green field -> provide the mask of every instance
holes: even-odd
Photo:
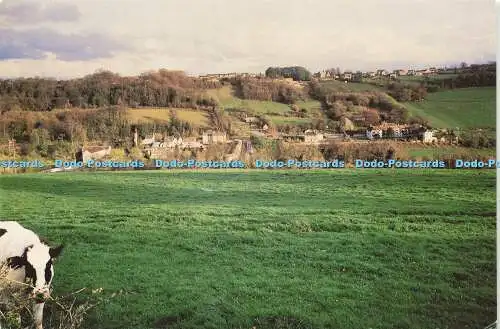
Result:
[[[232,90],[230,86],[225,86],[225,87],[217,89],[210,90],[206,93],[211,96],[217,100],[223,108],[237,108],[246,109],[254,112],[257,114],[272,114],[270,113],[282,114],[290,110],[289,106],[285,104],[269,101],[246,100],[235,97]]]
[[[456,158],[475,159],[487,158],[496,159],[496,148],[486,148],[476,149],[470,148],[451,145],[444,146],[442,145],[411,145],[405,144],[404,148],[410,159],[426,157],[428,159],[442,159],[452,155]]]
[[[422,81],[431,80],[442,80],[455,78],[460,74],[456,74],[451,73],[447,74],[441,74],[425,76],[407,76],[409,75],[404,76],[400,76],[397,78],[404,82]]]
[[[491,171],[443,170],[346,170],[335,171],[159,171],[4,175],[0,177],[1,217],[20,221],[55,242],[64,242],[67,248],[56,265],[55,294],[65,294],[83,287],[104,289],[108,293],[123,290],[123,294],[100,306],[91,315],[86,327],[98,329],[147,329],[160,319],[171,324],[156,328],[365,328],[381,329],[392,328],[418,329],[427,328],[482,328],[496,319],[495,198],[495,173]]]
[[[383,91],[383,88],[377,86],[369,83],[358,83],[352,82],[346,83],[342,81],[334,80],[329,81],[323,81],[319,84],[324,88],[328,90],[342,92],[364,92],[379,91]]]
[[[210,90],[207,93],[219,102],[222,107],[226,109],[231,109],[235,108],[244,110],[251,114],[258,115],[267,115],[274,124],[300,124],[312,122],[313,118],[317,118],[322,116],[321,105],[320,101],[312,100],[300,101],[295,104],[301,109],[303,108],[307,110],[308,118],[303,118],[284,115],[290,112],[290,105],[269,101],[247,100],[234,97],[231,87],[227,86],[222,88]]]
[[[172,109],[176,114],[179,119],[190,123],[196,126],[209,126],[209,120],[206,112],[200,110],[192,109],[159,108],[130,108],[127,112],[128,118],[132,123],[151,122],[167,122],[170,118]]]
[[[425,101],[409,103],[403,103],[409,110],[411,115],[417,115],[429,120],[430,124],[437,128],[491,128],[496,126],[496,91],[495,87],[483,87],[481,88],[467,88],[444,91],[428,94]]]

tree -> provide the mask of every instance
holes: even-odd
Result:
[[[370,125],[375,125],[379,123],[380,121],[380,116],[377,110],[373,109],[365,109],[362,113],[366,123],[367,123]]]
[[[284,68],[276,67],[269,67],[265,72],[266,77],[273,78],[291,78],[296,81],[311,81],[312,74],[308,70],[303,67],[299,66],[294,66],[292,67],[282,67]]]

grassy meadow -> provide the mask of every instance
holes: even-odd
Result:
[[[419,102],[405,103],[411,114],[420,116],[428,120],[435,128],[494,128],[496,125],[496,91],[495,87],[482,87],[480,88],[467,88],[443,91],[428,94],[425,101]]]
[[[220,106],[226,109],[233,108],[241,108],[249,110],[259,114],[265,114],[272,113],[281,114],[286,112],[290,109],[288,105],[280,103],[269,101],[247,100],[238,98],[233,95],[233,90],[230,86],[226,86],[218,89],[212,89],[206,92],[209,95],[219,102]]]
[[[468,159],[496,158],[496,148],[480,148],[476,149],[463,147],[454,145],[445,145],[447,146],[439,145],[403,145],[402,148],[404,148],[404,154],[403,158],[414,159],[421,158],[434,159],[442,159],[451,155],[457,158]]]
[[[147,122],[168,122],[171,116],[171,111],[175,111],[176,114],[179,119],[190,123],[196,126],[209,126],[209,119],[206,112],[200,110],[192,109],[180,109],[158,108],[130,108],[127,113],[129,120],[134,123]]]
[[[380,87],[373,84],[367,83],[361,83],[351,82],[345,83],[344,81],[334,80],[321,81],[320,84],[324,89],[333,91],[342,92],[366,92],[379,91],[383,91],[383,88]]]
[[[248,171],[242,170],[110,172],[0,175],[0,217],[17,220],[56,243],[65,242],[66,249],[56,265],[55,294],[64,294],[86,287],[110,293],[122,290],[122,294],[101,305],[91,314],[86,326],[94,329],[203,328],[381,328],[482,328],[496,319],[495,200],[495,171],[441,170],[345,170],[332,171]]]
[[[258,115],[266,115],[275,124],[299,124],[311,122],[313,118],[322,117],[321,104],[319,101],[309,99],[304,101],[300,101],[295,104],[300,108],[298,109],[306,109],[308,114],[308,118],[303,118],[291,116],[287,116],[290,111],[290,106],[286,104],[269,101],[249,100],[241,99],[233,95],[232,87],[226,86],[222,88],[209,90],[207,93],[219,102],[224,109],[245,109],[248,113]]]

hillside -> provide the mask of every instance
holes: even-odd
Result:
[[[320,102],[310,99],[304,101],[300,101],[296,103],[299,109],[305,109],[306,113],[306,117],[302,118],[291,115],[290,106],[285,104],[271,101],[248,100],[239,98],[234,95],[234,90],[229,86],[225,86],[217,89],[211,89],[206,92],[207,96],[211,97],[219,103],[220,107],[230,112],[236,110],[242,110],[250,115],[266,115],[274,124],[282,124],[287,123],[291,124],[308,123],[312,122],[313,119],[322,117],[321,106]]]
[[[412,116],[419,116],[429,121],[432,126],[438,128],[494,128],[496,125],[496,91],[495,87],[482,87],[478,88],[467,88],[444,91],[428,94],[425,101],[419,102],[404,103]]]
[[[367,83],[346,83],[342,81],[334,80],[327,81],[323,81],[319,82],[319,85],[326,90],[337,92],[366,92],[379,91],[383,91],[383,88],[380,87],[373,84]]]
[[[157,122],[168,122],[174,111],[179,120],[188,122],[196,127],[205,127],[210,125],[210,122],[206,112],[201,110],[191,109],[163,108],[129,108],[127,112],[128,118],[132,123]]]

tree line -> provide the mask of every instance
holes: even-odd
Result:
[[[400,104],[390,95],[383,92],[340,92],[326,88],[317,82],[310,82],[309,91],[311,97],[321,102],[323,110],[328,119],[337,121],[345,117],[352,117],[355,113],[359,112],[367,124],[375,124],[380,121],[384,121],[404,123],[408,122],[409,118],[408,110],[404,106]]]
[[[139,136],[143,138],[154,133],[166,133],[170,135],[190,136],[197,132],[190,123],[178,119],[173,110],[168,122],[153,122],[133,123],[128,119],[126,107],[112,106],[101,109],[76,109],[69,111],[60,111],[47,113],[35,112],[5,112],[0,119],[0,139],[4,142],[8,139],[13,139],[25,148],[24,155],[36,152],[45,156],[49,146],[53,145],[55,141],[77,145],[81,145],[88,141],[97,141],[106,142],[117,147],[132,147],[133,133],[137,128]]]
[[[312,74],[306,68],[299,66],[293,66],[291,67],[269,67],[265,72],[265,76],[269,78],[291,78],[296,81],[311,81]]]
[[[288,83],[274,80],[267,80],[248,78],[237,78],[233,80],[233,86],[237,97],[244,99],[266,101],[272,101],[287,104],[293,104],[298,101],[303,100],[307,97],[307,92],[304,92],[303,88],[301,87],[294,86]]]
[[[136,77],[123,77],[108,71],[100,71],[82,78],[67,80],[59,80],[43,78],[0,79],[0,112],[17,110],[32,111],[49,111],[56,108],[95,108],[107,106],[123,105],[131,107],[142,106],[169,107],[184,107],[215,106],[218,102],[202,93],[205,89],[221,87],[220,82],[213,82],[187,76],[184,72],[163,70],[146,73]]]
[[[496,86],[496,71],[491,70],[491,68],[487,67],[480,67],[475,70],[469,71],[465,73],[459,73],[456,77],[443,79],[439,80],[435,79],[426,79],[424,82],[424,86],[426,86],[429,92],[433,92],[442,89],[468,88],[471,87],[491,87]]]

